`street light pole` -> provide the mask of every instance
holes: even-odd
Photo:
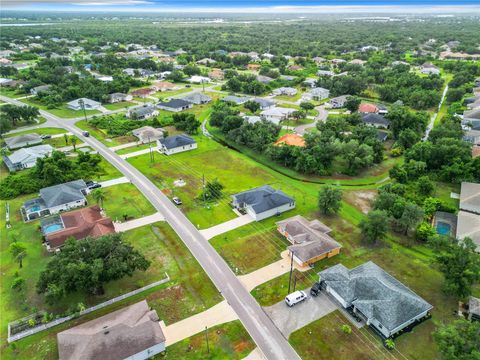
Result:
[[[208,334],[208,329],[206,325],[205,328],[205,333],[207,348],[207,353],[210,353],[209,347]]]
[[[291,253],[291,259],[290,270],[289,279],[288,290],[288,294],[290,294],[291,286],[291,282],[293,270],[293,258],[294,254],[292,250]]]

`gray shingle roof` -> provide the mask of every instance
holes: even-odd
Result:
[[[3,157],[5,163],[10,170],[11,171],[15,171],[18,164],[26,164],[30,163],[34,164],[38,158],[43,158],[49,155],[54,151],[53,147],[47,144],[48,145],[39,145],[27,148],[22,148],[12,153],[11,155]]]
[[[191,103],[187,101],[180,99],[173,99],[167,102],[160,102],[159,101],[158,106],[173,108],[176,109],[186,107],[191,105]]]
[[[9,149],[14,149],[19,148],[25,146],[41,143],[42,141],[41,137],[37,134],[35,133],[32,133],[28,134],[22,135],[6,138],[4,140],[6,144]]]
[[[476,183],[466,182],[461,182],[460,202],[459,207],[461,210],[465,210],[473,212],[476,212],[472,210],[476,209],[480,212],[480,184]]]
[[[155,110],[154,106],[142,105],[140,106],[129,109],[130,116],[131,115],[133,115],[137,117],[143,117],[143,116],[152,114]]]
[[[274,101],[267,99],[259,98],[256,98],[252,99],[252,101],[257,103],[263,108],[270,107],[274,105],[275,105],[275,101]]]
[[[282,191],[273,189],[270,185],[265,185],[260,187],[249,190],[233,195],[233,197],[238,203],[242,203],[251,206],[254,211],[258,214],[278,207],[287,204],[295,202],[295,200],[284,193]]]
[[[147,301],[142,301],[80,325],[61,332],[57,334],[59,354],[60,360],[77,360],[90,359],[113,360],[124,359],[165,341],[165,337],[161,329],[156,311],[150,310]]]
[[[184,134],[179,134],[181,135],[170,136],[166,138],[160,139],[159,141],[165,148],[169,149],[173,149],[179,147],[197,143],[196,142],[193,138],[192,138]]]
[[[85,197],[81,191],[87,187],[84,181],[80,179],[80,180],[73,181],[41,189],[40,192],[40,196],[44,201],[49,208],[69,203],[71,202],[85,199]]]
[[[392,331],[418,315],[430,310],[432,306],[373,262],[370,261],[350,270],[340,263],[319,273],[322,280],[349,304],[353,305],[367,317],[377,319],[381,325]]]
[[[367,113],[362,115],[363,122],[367,124],[371,124],[380,125],[387,127],[390,125],[390,121],[381,115],[374,113]]]
[[[194,104],[200,104],[209,102],[213,99],[211,97],[204,94],[198,93],[191,93],[193,94],[188,94],[181,98],[181,99]]]
[[[246,102],[251,99],[247,97],[241,97],[230,95],[220,99],[223,101],[228,102],[232,102],[238,105],[246,103]]]

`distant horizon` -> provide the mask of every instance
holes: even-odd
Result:
[[[183,1],[181,6],[178,1],[172,0],[75,0],[71,1],[59,0],[0,0],[1,12],[18,11],[67,12],[99,12],[163,13],[226,13],[258,13],[299,14],[304,13],[308,14],[335,13],[387,13],[400,14],[413,13],[428,14],[449,13],[456,14],[461,13],[480,14],[480,0],[464,0],[460,1],[442,0],[425,0],[421,1],[403,0],[390,1],[372,0],[368,1],[352,0],[334,1],[335,5],[322,1],[303,0],[299,1],[287,0],[267,0],[263,1],[247,0],[241,2],[235,1],[210,0],[206,1],[196,0]]]

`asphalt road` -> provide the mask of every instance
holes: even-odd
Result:
[[[94,149],[115,167],[137,187],[159,212],[163,214],[166,220],[183,241],[200,264],[217,288],[233,309],[250,335],[267,359],[276,360],[292,360],[301,359],[271,320],[248,291],[244,287],[223,259],[185,216],[150,180],[134,167],[96,139],[91,137],[84,137],[81,130],[76,127],[71,119],[61,119],[45,111],[41,111],[41,115],[45,117],[51,123],[63,128],[75,135]],[[0,96],[1,100],[19,105],[25,105],[21,102]]]

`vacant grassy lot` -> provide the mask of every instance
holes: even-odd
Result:
[[[51,108],[51,109],[37,101],[35,98],[28,98],[26,99],[22,99],[21,101],[26,104],[32,106],[39,108],[39,109],[47,111],[52,114],[61,118],[72,118],[83,117],[85,113],[81,110],[77,111],[68,108],[66,104],[64,104],[55,108]],[[100,111],[94,110],[86,110],[86,114],[87,116],[91,115],[100,114]]]
[[[109,104],[105,104],[102,106],[109,110],[114,110],[125,109],[125,110],[129,107],[136,105],[136,103],[128,101],[123,101],[125,102],[121,102]]]
[[[137,138],[131,135],[112,137],[107,134],[105,130],[93,126],[87,121],[83,120],[79,121],[74,124],[81,129],[87,131],[89,131],[90,135],[94,137],[101,142],[107,146],[110,147],[121,145],[127,143],[133,142],[138,140]]]
[[[104,296],[87,296],[83,294],[72,294],[62,301],[52,307],[45,305],[42,296],[35,293],[34,286],[39,274],[46,264],[49,256],[43,252],[37,227],[38,223],[20,224],[16,221],[14,227],[23,233],[21,240],[28,245],[28,254],[23,268],[18,272],[27,281],[26,296],[19,294],[13,294],[9,287],[3,287],[1,300],[2,320],[2,358],[39,359],[56,359],[56,333],[67,328],[102,315],[126,305],[145,299],[157,312],[162,320],[169,324],[203,311],[221,301],[221,296],[191,254],[167,223],[161,222],[126,232],[124,238],[143,253],[145,257],[151,261],[151,267],[145,272],[138,272],[129,277],[107,284]],[[5,342],[7,322],[31,313],[38,309],[45,309],[49,311],[63,311],[80,302],[90,306],[161,279],[165,277],[165,272],[171,277],[171,281],[89,315],[17,342],[17,355],[13,356],[11,348],[7,348]],[[12,260],[5,246],[7,241],[2,234],[1,260],[4,280],[9,283],[18,267]]]
[[[40,135],[50,135],[63,134],[67,132],[65,129],[59,128],[52,128],[46,127],[44,128],[40,128],[27,130],[10,134],[4,136],[6,137],[10,137],[27,134],[34,133],[36,133]]]
[[[114,221],[124,221],[124,215],[127,215],[129,220],[138,218],[155,213],[155,209],[147,199],[140,192],[133,184],[127,183],[124,184],[120,184],[100,189],[105,195],[106,199],[103,203],[103,207],[107,215]],[[87,197],[87,199],[90,204],[94,204],[95,202],[91,193]]]
[[[172,345],[167,348],[165,358],[184,360],[222,359],[241,359],[248,355],[255,347],[255,344],[250,337],[242,325],[239,320],[231,322],[208,329],[208,337],[210,352],[207,352],[206,338],[204,333],[198,334]]]

